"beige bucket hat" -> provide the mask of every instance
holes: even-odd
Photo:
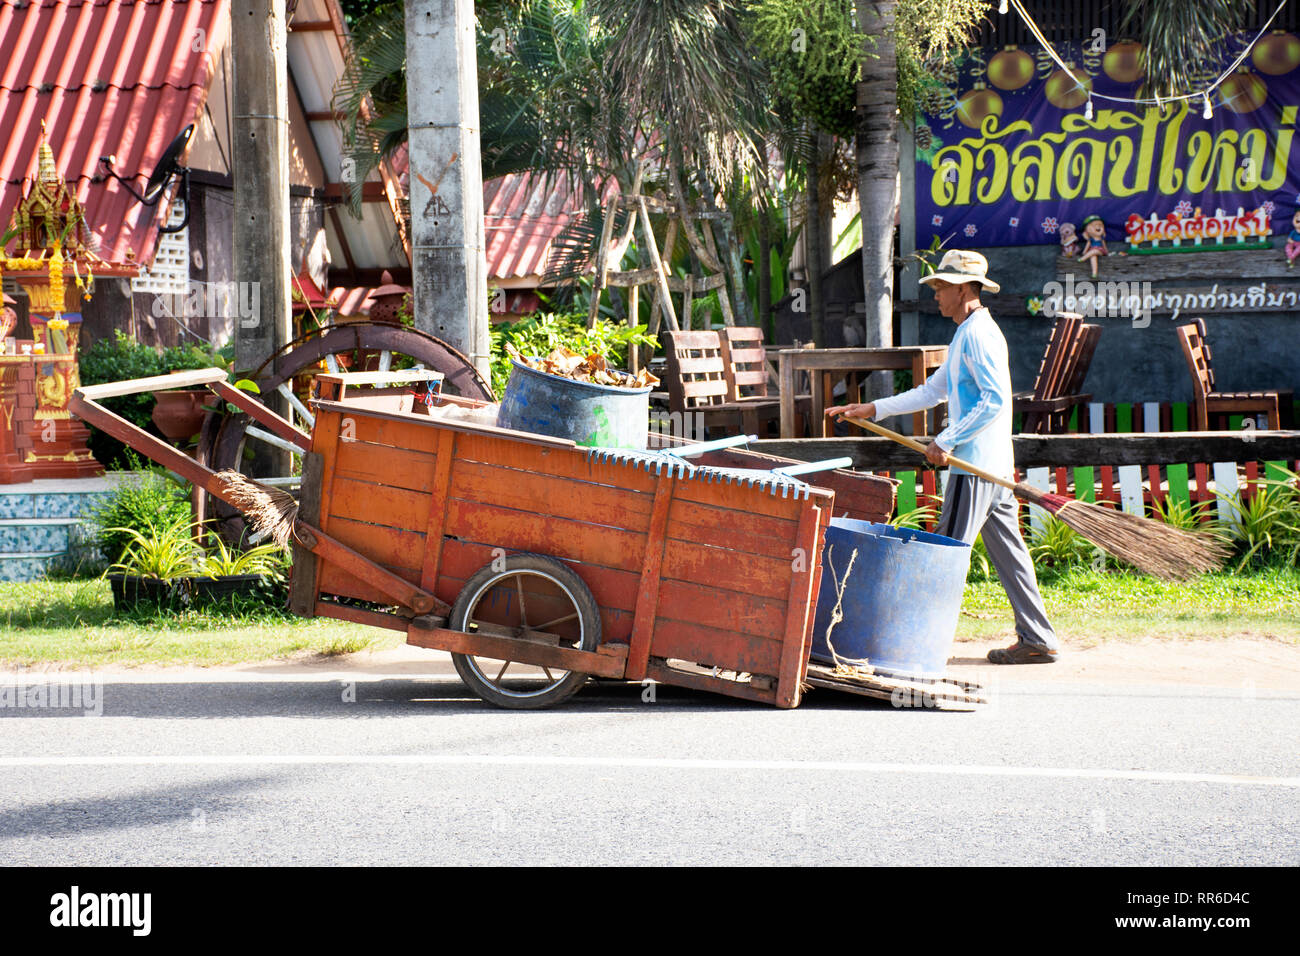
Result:
[[[1000,292],[1000,286],[987,277],[988,265],[987,259],[977,252],[961,250],[949,250],[943,257],[935,273],[923,277],[918,281],[929,286],[935,281],[957,284],[968,282],[978,282],[991,293]]]

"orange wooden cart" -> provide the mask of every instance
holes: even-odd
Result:
[[[412,645],[450,651],[463,681],[486,701],[511,708],[541,707],[564,700],[590,676],[681,685],[788,707],[796,706],[806,685],[823,536],[839,495],[839,514],[885,521],[894,506],[892,481],[845,471],[819,474],[817,487],[726,470],[798,463],[733,448],[714,451],[683,465],[638,454],[607,455],[558,439],[460,420],[483,403],[441,394],[427,406],[413,401],[411,385],[421,383],[420,372],[317,375],[310,437],[227,383],[219,369],[78,389],[71,404],[74,413],[225,500],[229,489],[219,475],[101,407],[103,398],[163,388],[206,386],[303,451],[302,484],[295,533],[289,607],[300,616],[324,616],[401,631]],[[361,385],[390,386],[369,393]]]

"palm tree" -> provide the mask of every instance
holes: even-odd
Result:
[[[516,4],[501,1],[479,7],[480,123],[484,178],[528,170],[542,175],[567,177],[587,208],[558,242],[566,260],[551,270],[552,278],[579,275],[591,260],[600,230],[602,185],[614,179],[627,193],[644,158],[653,153],[670,172],[667,182],[684,200],[694,197],[713,206],[718,215],[715,238],[721,255],[731,265],[732,297],[742,315],[749,314],[735,229],[721,198],[732,184],[753,167],[764,124],[762,78],[750,55],[740,25],[738,0],[529,0]],[[346,142],[355,164],[354,209],[359,210],[360,183],[379,160],[399,148],[406,135],[404,25],[400,7],[377,9],[354,27],[354,51],[335,97]]]

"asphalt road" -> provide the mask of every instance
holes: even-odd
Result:
[[[200,674],[105,677],[101,717],[63,709],[0,706],[0,855],[10,864],[71,865],[178,864],[907,864],[1294,865],[1300,862],[1300,747],[1300,692],[1016,680],[994,685],[992,704],[977,713],[920,712],[818,690],[791,712],[660,686],[651,702],[640,685],[592,684],[564,706],[540,713],[496,711],[469,695],[445,664],[433,676]]]

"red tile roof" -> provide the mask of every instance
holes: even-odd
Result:
[[[540,174],[522,173],[500,177],[484,183],[484,211],[485,245],[489,281],[541,275],[545,270],[552,243],[573,217],[581,213],[581,204],[575,201],[565,176],[546,177]]]
[[[214,65],[213,51],[221,50],[228,27],[227,0],[0,0],[0,230],[23,193],[23,178],[34,174],[43,119],[60,172],[86,208],[88,226],[100,239],[99,254],[108,261],[124,261],[129,250],[138,262],[151,262],[157,237],[156,225],[165,219],[166,209],[143,207],[115,182],[92,183],[101,156],[115,154],[118,174],[150,173],[173,138],[200,115]]]

